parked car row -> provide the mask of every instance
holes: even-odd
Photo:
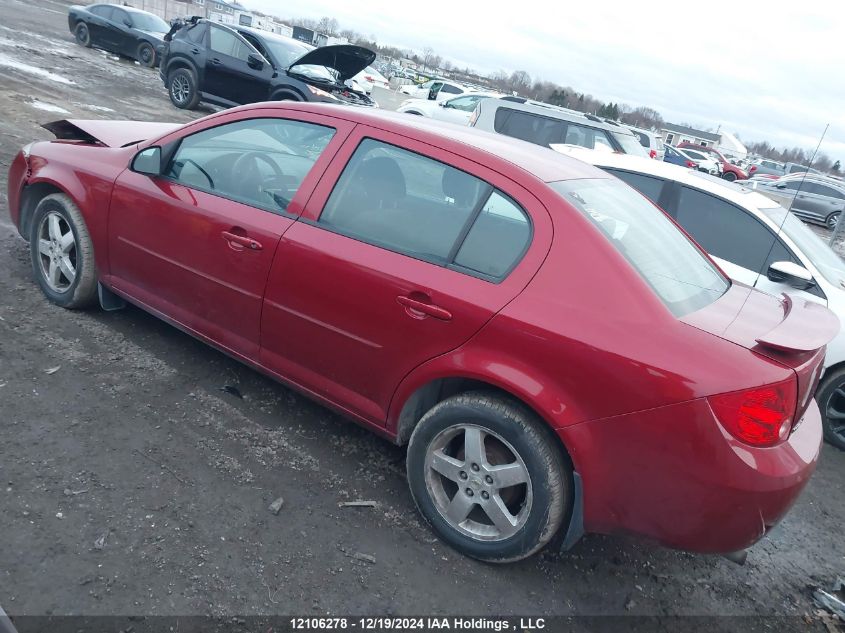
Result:
[[[776,179],[753,179],[743,182],[743,186],[757,191],[769,197],[805,220],[823,225],[830,229],[835,228],[840,216],[845,209],[845,182],[811,173],[799,172]]]

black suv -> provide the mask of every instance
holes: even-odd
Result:
[[[242,104],[271,100],[286,100],[341,103],[374,106],[375,102],[363,92],[354,91],[344,84],[374,61],[376,54],[366,48],[350,45],[338,45],[315,48],[297,40],[247,27],[228,26],[195,17],[185,21],[175,21],[165,39],[160,66],[160,74],[173,104],[179,108],[192,109],[201,101],[229,107]]]

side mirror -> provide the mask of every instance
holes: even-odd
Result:
[[[440,107],[446,108],[450,107],[446,101],[441,101],[436,104]]]
[[[779,189],[784,189],[786,188],[786,184],[782,183],[779,183],[774,186]]]
[[[772,281],[785,283],[797,289],[805,290],[814,286],[815,282],[811,274],[808,270],[801,266],[792,262],[784,261],[772,262],[767,272],[767,278]]]
[[[160,176],[162,168],[161,148],[156,146],[145,149],[138,153],[133,160],[131,166],[132,171],[154,177]]]
[[[132,29],[133,25],[130,19],[124,19],[123,21],[124,25]]]
[[[264,65],[264,60],[259,56],[254,54],[250,54],[247,59],[247,63],[249,67],[257,70],[261,70]]]

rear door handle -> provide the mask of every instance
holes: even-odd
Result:
[[[200,53],[200,51],[197,47],[191,49],[191,53],[196,55]]]
[[[228,242],[230,246],[236,250],[240,250],[244,248],[255,251],[262,250],[263,247],[261,243],[249,237],[235,234],[228,231],[223,231],[221,234],[224,239]]]
[[[430,316],[439,320],[448,321],[452,320],[452,314],[447,310],[439,306],[405,296],[401,295],[397,297],[397,302],[404,306],[410,311],[421,314],[419,316]]]
[[[223,63],[217,58],[212,58],[210,62],[214,65],[220,65]]]

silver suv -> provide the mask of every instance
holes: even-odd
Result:
[[[468,124],[480,129],[513,137],[552,149],[555,145],[575,145],[584,147],[649,157],[636,136],[626,126],[591,115],[542,103],[509,97],[501,99],[486,99],[479,102]]]

